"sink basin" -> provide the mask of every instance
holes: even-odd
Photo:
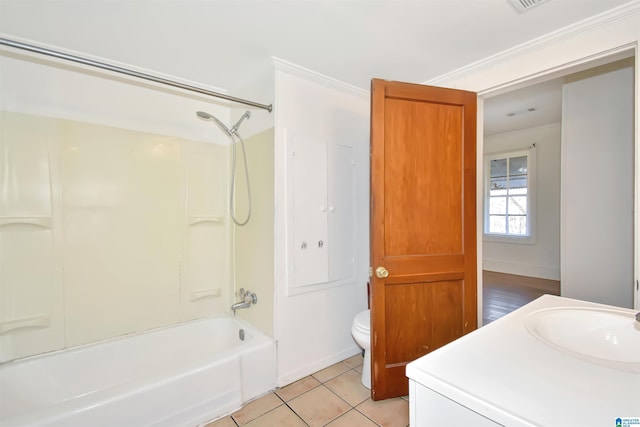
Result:
[[[559,351],[592,363],[628,372],[640,373],[640,323],[635,320],[635,313],[625,310],[569,307],[556,307],[536,311],[530,314],[525,321],[525,327],[533,335],[547,345]]]

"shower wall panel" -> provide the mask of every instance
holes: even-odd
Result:
[[[228,147],[82,122],[6,112],[1,115],[0,215],[0,361],[170,325],[194,318],[225,313],[230,303],[230,246],[226,184]]]
[[[226,152],[217,152],[213,150],[204,150],[194,146],[192,151],[188,151],[190,147],[185,147],[188,166],[187,170],[186,197],[187,205],[185,222],[186,226],[181,273],[181,299],[182,303],[203,302],[213,297],[214,307],[202,306],[207,310],[224,313],[230,292],[230,243],[227,210],[227,198],[228,190],[226,182],[227,170],[227,159]],[[204,310],[203,316],[209,314]],[[218,298],[224,294],[225,298]]]
[[[252,200],[252,213],[250,221],[244,227],[234,227],[235,233],[234,247],[235,251],[235,277],[236,289],[244,288],[256,293],[258,297],[258,303],[247,310],[238,310],[236,315],[248,321],[270,336],[274,337],[274,210],[274,129],[272,128],[248,138],[245,142],[247,152]],[[236,211],[239,219],[244,220],[248,211],[246,183],[244,179],[244,165],[238,160],[236,203]]]
[[[144,133],[74,122],[65,122],[63,140],[60,147],[62,179],[61,178],[64,245],[64,272],[67,338],[70,345],[82,344],[101,338],[114,336],[134,330],[142,330],[163,325],[163,318],[176,318],[174,301],[178,300],[177,282],[179,269],[180,233],[180,204],[179,143]]]
[[[57,144],[59,126],[55,120],[45,119],[33,122],[27,116],[0,113],[0,362],[13,358],[62,348],[64,344],[63,294],[59,253],[56,249],[59,244],[53,200],[58,195],[51,184],[55,174],[55,154],[49,149]]]

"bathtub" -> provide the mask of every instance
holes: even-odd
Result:
[[[222,317],[194,321],[170,327],[6,363],[0,366],[0,427],[17,426],[118,426],[195,426],[233,411],[249,400],[275,388],[276,376],[276,358],[274,341],[244,322],[230,317]],[[240,340],[241,329],[245,340]]]

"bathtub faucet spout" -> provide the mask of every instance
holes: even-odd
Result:
[[[236,310],[240,309],[249,308],[251,304],[257,304],[257,295],[249,291],[245,291],[242,287],[239,292],[240,297],[241,301],[233,304],[231,308],[235,316]]]
[[[242,301],[240,302],[234,303],[231,308],[232,308],[234,315],[235,315],[236,310],[240,309],[249,308],[251,303],[247,301]]]

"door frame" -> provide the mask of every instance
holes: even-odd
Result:
[[[640,276],[640,262],[638,258],[640,247],[640,237],[639,233],[640,223],[640,187],[638,183],[640,178],[640,161],[639,126],[639,89],[638,80],[639,74],[638,41],[603,51],[599,51],[576,60],[548,68],[542,71],[526,75],[514,80],[505,81],[487,88],[475,89],[478,95],[477,110],[477,140],[476,153],[484,153],[483,121],[484,117],[484,103],[485,99],[528,86],[588,69],[633,56],[635,58],[634,103],[634,216],[633,224],[634,228],[634,279],[638,280]],[[483,185],[484,167],[483,156],[478,154],[476,167],[477,175],[476,179],[477,201],[477,246],[478,268],[477,280],[478,298],[478,325],[482,325],[483,313],[483,296],[482,265],[483,253],[482,249],[483,217]],[[633,286],[634,309],[640,309],[640,292],[637,286]]]

